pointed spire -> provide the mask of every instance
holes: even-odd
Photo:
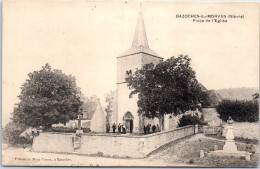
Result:
[[[130,55],[141,53],[144,53],[149,55],[152,56],[163,59],[162,57],[161,57],[155,52],[149,48],[146,32],[144,23],[143,16],[141,9],[142,7],[142,3],[140,3],[140,9],[139,14],[135,31],[135,33],[131,48],[126,51],[119,56],[120,57],[124,57]]]
[[[142,14],[141,10],[140,10],[137,23],[136,27],[135,32],[134,38],[132,44],[132,48],[137,48],[135,47],[142,48],[149,48],[146,32],[143,18],[143,14]],[[141,7],[141,2],[140,4],[140,9]]]

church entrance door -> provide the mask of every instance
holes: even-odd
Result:
[[[132,112],[127,111],[129,112],[126,112],[123,118],[123,120],[125,121],[126,129],[127,134],[128,133],[132,133],[133,131],[133,122],[134,116],[130,113]]]
[[[126,120],[126,132],[127,132],[130,133],[128,132],[132,133],[133,131],[133,120]]]

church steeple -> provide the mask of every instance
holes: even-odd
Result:
[[[140,10],[139,14],[136,27],[135,32],[134,38],[132,44],[132,48],[149,48],[146,32],[144,23],[143,16],[142,12]]]
[[[143,16],[142,12],[140,8],[137,24],[135,30],[134,39],[133,39],[131,48],[129,49],[119,56],[119,57],[123,57],[127,56],[141,53],[149,55],[155,57],[163,59],[158,54],[149,48],[146,32]],[[141,9],[141,4],[140,3],[140,7]]]

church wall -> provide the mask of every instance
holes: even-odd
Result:
[[[127,71],[131,70],[133,74],[136,70],[136,68],[141,68],[142,64],[141,60],[142,56],[141,54],[137,54],[135,55],[129,55],[131,56],[117,58],[117,82],[120,84],[117,84],[118,98],[118,104],[117,119],[117,124],[121,123],[122,125],[123,123],[123,118],[124,114],[128,111],[131,112],[134,117],[133,122],[133,132],[138,132],[139,130],[139,119],[138,112],[137,114],[138,108],[137,103],[138,99],[137,95],[133,95],[132,98],[129,98],[130,91],[126,83],[122,83],[124,82],[127,75],[126,72]]]
[[[138,110],[137,102],[138,98],[137,95],[133,95],[132,98],[129,98],[130,91],[126,83],[122,84],[118,84],[118,123],[124,124],[123,123],[123,117],[127,111],[132,112],[130,113],[134,116],[133,125],[134,125],[133,132],[138,132],[139,121],[139,117],[137,112]]]
[[[161,58],[154,57],[146,54],[142,54],[142,66],[145,66],[143,65],[148,64],[152,62],[155,66],[156,65],[163,61],[163,59]]]
[[[117,73],[118,91],[118,99],[117,124],[121,123],[122,125],[123,121],[123,118],[124,114],[128,111],[130,111],[134,117],[133,124],[134,125],[133,132],[142,132],[142,128],[140,129],[139,130],[139,125],[140,121],[137,111],[138,111],[137,100],[138,102],[138,96],[133,94],[132,98],[129,98],[130,91],[126,83],[121,83],[126,81],[125,80],[126,76],[126,71],[132,70],[132,75],[136,70],[136,68],[140,68],[145,64],[153,62],[155,65],[161,62],[163,60],[162,59],[148,55],[143,53],[139,53],[139,54],[132,55],[124,57],[117,58]],[[159,124],[159,120],[157,118],[151,119],[147,119],[147,117],[144,121],[145,126],[146,125],[148,124],[155,125]],[[144,126],[142,125],[140,127]]]
[[[131,70],[133,74],[136,70],[136,68],[141,68],[142,66],[142,54],[140,53],[141,54],[129,55],[131,56],[121,57],[117,58],[117,83],[121,83],[125,82],[126,75],[126,71],[127,71]]]

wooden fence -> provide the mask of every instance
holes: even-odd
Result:
[[[203,126],[201,129],[204,134],[217,134],[221,131],[222,127],[218,126]]]

